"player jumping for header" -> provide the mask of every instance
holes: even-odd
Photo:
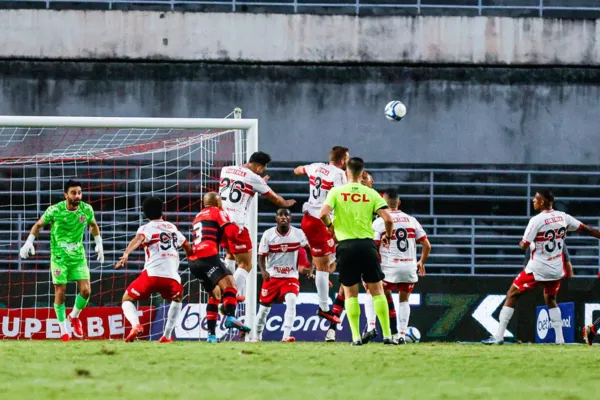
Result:
[[[218,246],[223,235],[227,236],[228,240],[238,241],[239,230],[237,226],[231,222],[227,214],[222,208],[222,200],[216,192],[208,192],[203,198],[204,207],[196,216],[193,222],[193,239],[192,254],[188,257],[190,272],[199,279],[206,292],[211,293],[207,306],[207,322],[209,334],[206,342],[217,343],[216,330],[219,300],[222,300],[226,327],[239,329],[242,334],[250,333],[250,328],[245,325],[234,316],[237,308],[237,296],[238,290],[234,279],[230,270],[224,265],[219,256]]]
[[[309,201],[302,206],[304,214],[301,223],[301,227],[307,238],[316,268],[315,279],[319,303],[319,308],[317,314],[333,323],[340,323],[339,317],[334,315],[329,308],[329,284],[330,260],[335,251],[335,240],[332,233],[328,231],[319,218],[319,212],[330,190],[347,182],[345,171],[346,165],[349,158],[348,147],[336,146],[331,149],[329,156],[329,164],[321,163],[315,163],[298,167],[293,171],[297,175],[307,175],[309,179]]]
[[[239,166],[231,166],[223,167],[220,175],[219,192],[224,209],[233,223],[238,227],[238,235],[232,236],[225,234],[221,245],[227,250],[226,261],[227,268],[234,273],[233,277],[239,292],[244,291],[246,279],[252,267],[251,261],[252,257],[252,242],[247,227],[248,211],[255,193],[265,196],[274,204],[279,207],[290,207],[296,204],[296,200],[286,200],[270,189],[266,182],[268,175],[264,179],[259,175],[263,174],[271,160],[270,156],[263,152],[254,152],[246,164]],[[235,270],[236,261],[239,268]]]
[[[122,308],[125,316],[131,324],[132,328],[124,342],[133,342],[143,331],[143,327],[139,321],[136,308],[133,301],[146,300],[155,292],[159,292],[164,300],[171,301],[163,336],[159,339],[159,343],[169,343],[173,341],[171,335],[182,307],[183,289],[178,271],[179,267],[179,249],[183,248],[188,256],[193,250],[184,235],[180,233],[175,225],[162,219],[163,202],[158,197],[147,197],[142,204],[143,213],[149,222],[139,228],[134,239],[130,242],[119,261],[115,266],[116,270],[125,265],[131,252],[141,246],[145,249],[145,263],[143,272],[128,287],[122,298]]]
[[[255,338],[256,342],[261,340],[267,317],[271,310],[271,303],[284,301],[286,306],[283,325],[283,342],[294,342],[295,338],[290,334],[296,314],[296,305],[300,286],[299,279],[299,272],[310,274],[311,270],[309,261],[307,266],[299,265],[299,251],[304,247],[308,247],[308,242],[302,230],[291,226],[292,215],[288,209],[279,209],[276,214],[277,226],[264,231],[259,248],[259,264],[263,278],[260,296],[260,305],[257,317],[257,325]]]
[[[66,286],[69,281],[76,281],[78,286],[78,292],[73,309],[68,317],[74,331],[79,337],[83,336],[83,329],[79,316],[81,312],[88,304],[91,292],[90,281],[90,275],[83,243],[83,235],[88,225],[96,243],[97,261],[104,263],[103,245],[99,227],[95,219],[92,206],[82,201],[82,183],[70,179],[64,186],[64,201],[48,207],[41,218],[32,227],[28,239],[19,252],[23,260],[35,254],[34,242],[43,226],[51,223],[50,240],[50,250],[51,256],[50,269],[55,291],[54,307],[60,326],[62,341],[70,341],[70,336],[66,319],[65,298]]]
[[[504,335],[508,324],[514,312],[514,308],[519,297],[525,292],[533,289],[540,285],[544,286],[544,298],[549,310],[551,324],[556,334],[556,344],[564,344],[564,338],[562,330],[562,323],[561,312],[556,301],[556,297],[560,287],[561,281],[565,276],[565,269],[563,260],[564,242],[566,238],[567,231],[577,231],[600,239],[600,231],[584,224],[568,214],[553,209],[554,197],[551,191],[547,190],[537,191],[533,201],[533,207],[539,214],[531,218],[519,246],[523,250],[531,247],[531,258],[525,268],[515,279],[507,294],[506,299],[499,316],[499,324],[496,334],[481,343],[490,345],[504,343]]]

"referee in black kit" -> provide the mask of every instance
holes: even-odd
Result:
[[[364,168],[364,161],[360,158],[354,157],[349,160],[347,164],[348,183],[331,189],[320,212],[320,218],[329,229],[333,229],[339,243],[336,252],[337,266],[345,294],[345,307],[352,334],[352,345],[362,345],[360,330],[360,307],[358,301],[359,284],[362,280],[366,285],[373,298],[375,311],[381,326],[385,344],[393,344],[391,337],[388,305],[381,282],[384,277],[381,268],[378,255],[378,250],[374,242],[374,232],[372,228],[372,217],[375,212],[384,220],[386,231],[386,236],[382,238],[381,245],[388,248],[393,228],[393,220],[387,209],[387,205],[378,192],[360,183],[361,178]],[[333,223],[330,218],[332,210],[335,217]]]

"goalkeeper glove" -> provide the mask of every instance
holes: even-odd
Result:
[[[20,254],[21,258],[26,259],[30,256],[35,255],[35,250],[34,245],[33,243],[35,239],[34,235],[30,234],[28,238],[25,243],[20,250]]]
[[[94,237],[94,239],[96,244],[95,249],[98,255],[96,260],[100,262],[101,263],[105,262],[104,261],[104,256],[102,239],[100,235]]]

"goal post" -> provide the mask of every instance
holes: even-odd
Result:
[[[0,338],[43,338],[42,331],[51,332],[53,294],[49,265],[48,229],[44,228],[36,244],[36,255],[26,261],[19,258],[19,250],[29,230],[49,205],[63,200],[62,187],[68,179],[77,179],[83,183],[83,200],[93,206],[104,239],[105,261],[101,266],[96,260],[88,231],[84,240],[88,265],[92,274],[92,293],[90,307],[117,307],[125,288],[143,269],[143,253],[138,253],[137,261],[131,258],[125,271],[116,271],[112,268],[144,219],[140,208],[144,196],[155,195],[164,200],[167,220],[176,224],[186,238],[191,236],[191,221],[200,208],[203,194],[208,191],[218,191],[219,170],[224,166],[243,164],[258,148],[258,120],[241,118],[241,110],[235,109],[234,118],[145,118],[87,117],[0,116],[0,320],[13,324],[0,330]],[[247,325],[253,327],[257,306],[257,226],[258,206],[255,198],[249,210],[249,229],[254,245],[252,271],[247,279],[245,317]],[[185,272],[185,304],[206,302],[206,293],[202,293],[197,282]],[[200,319],[204,308],[200,306],[183,316],[198,313],[198,325],[192,333],[176,329],[175,335],[186,333],[190,339],[206,337]],[[66,305],[70,310],[76,293],[75,284],[69,283]],[[146,305],[155,313],[159,313],[162,302],[153,296]],[[41,327],[28,328],[25,321],[36,317]],[[124,329],[117,329],[105,338],[116,338],[125,333]],[[29,318],[34,309],[38,316]]]

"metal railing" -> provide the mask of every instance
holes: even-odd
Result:
[[[433,252],[428,263],[428,269],[431,274],[513,275],[523,267],[523,254],[517,245],[533,212],[530,201],[538,186],[552,186],[557,194],[558,208],[569,212],[586,223],[598,226],[600,222],[599,216],[594,214],[600,207],[600,199],[597,195],[600,182],[600,173],[591,171],[551,171],[499,169],[392,168],[373,168],[369,170],[375,176],[375,187],[381,189],[392,186],[400,189],[404,208],[419,219],[429,236],[433,246]],[[20,260],[18,254],[25,232],[39,217],[45,206],[36,202],[42,186],[48,186],[48,178],[39,176],[49,167],[38,169],[34,191],[9,190],[9,185],[0,185],[0,197],[6,198],[12,196],[32,206],[15,208],[5,205],[0,207],[0,258],[4,268],[27,271],[48,263],[47,231],[38,246],[39,260]],[[92,261],[91,267],[112,270],[110,262],[116,261],[143,220],[136,205],[135,209],[95,212],[102,229],[106,253],[106,264],[101,267]],[[596,276],[600,265],[600,244],[598,240],[570,234],[567,242],[578,276]],[[274,190],[288,198],[295,198],[301,203],[307,198],[308,184],[306,177],[294,177],[291,167],[271,167],[268,172],[273,178],[268,182]],[[258,227],[260,232],[274,225],[272,207],[261,198]],[[171,218],[176,217],[181,232],[190,232],[194,210],[169,214]],[[177,182],[181,185],[194,184],[192,180],[164,178],[153,183],[153,190],[160,190]],[[95,191],[85,193],[95,199],[127,194],[112,189],[108,192],[94,182]],[[147,195],[150,189],[144,186],[150,181],[134,181],[136,190],[126,195],[135,196],[139,205],[141,197]],[[167,197],[197,196],[196,192],[178,191],[163,193]],[[472,211],[479,205],[499,207],[487,213]],[[293,215],[296,227],[301,219],[299,203]],[[129,268],[141,268],[141,261],[131,260]],[[168,166],[164,172],[167,177],[175,167]],[[139,166],[127,166],[131,169],[144,168]],[[88,242],[88,255],[92,249]],[[204,184],[217,183],[210,180]]]
[[[523,0],[521,5],[515,5],[513,1],[503,5],[503,0],[467,0],[454,2],[446,0],[441,4],[435,1],[421,0],[399,0],[395,3],[390,3],[383,0],[350,1],[346,0],[332,0],[328,2],[324,0],[254,1],[222,0],[9,0],[4,3],[39,3],[48,8],[55,6],[64,7],[69,4],[81,4],[97,6],[105,6],[109,10],[124,4],[138,7],[149,6],[162,6],[171,10],[176,10],[180,7],[193,6],[217,6],[232,12],[247,11],[246,7],[260,7],[272,10],[277,9],[281,12],[294,13],[313,12],[317,8],[333,9],[331,13],[336,13],[335,9],[351,9],[355,15],[360,15],[362,10],[386,9],[391,10],[405,10],[409,13],[419,15],[441,10],[455,10],[469,12],[475,15],[485,15],[489,12],[496,13],[504,11],[518,11],[527,12],[542,17],[549,15],[553,17],[567,16],[573,17],[573,13],[583,13],[578,17],[585,17],[586,12],[600,12],[600,5],[584,5],[595,3],[582,1],[575,6],[571,0],[558,1],[540,0]]]

